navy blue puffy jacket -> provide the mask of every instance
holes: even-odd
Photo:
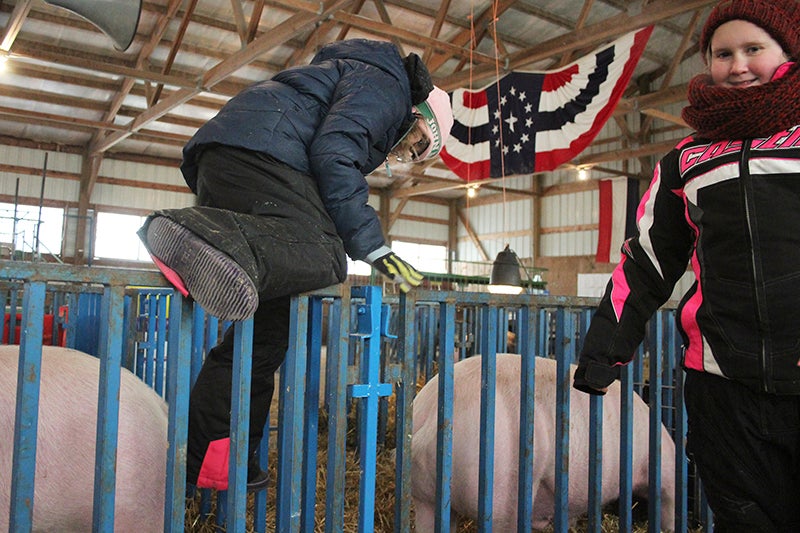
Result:
[[[216,116],[199,129],[184,149],[181,170],[190,188],[196,191],[197,161],[203,147],[220,144],[265,153],[301,172],[311,175],[316,179],[321,197],[351,258],[362,259],[385,243],[379,220],[373,208],[368,205],[368,186],[365,176],[381,165],[406,126],[413,120],[409,80],[397,48],[391,43],[358,39],[336,42],[322,48],[309,65],[286,69],[270,80],[255,84],[229,100]]]

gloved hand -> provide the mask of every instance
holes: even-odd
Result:
[[[605,395],[609,386],[615,379],[619,379],[619,366],[609,366],[593,360],[582,357],[578,365],[574,375],[573,387],[578,390],[594,395]]]
[[[393,252],[387,246],[383,246],[367,256],[367,260],[370,264],[385,276],[397,284],[402,292],[406,293],[414,287],[418,287],[424,278],[415,268],[403,260]]]

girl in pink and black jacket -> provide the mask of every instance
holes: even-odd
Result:
[[[794,63],[800,51],[800,6],[796,0],[724,0],[712,10],[699,41],[710,72],[691,80],[684,118],[697,132],[681,142],[659,162],[637,212],[638,235],[624,243],[620,260],[592,322],[582,349],[574,387],[598,395],[618,376],[619,366],[629,363],[643,337],[647,320],[670,294],[689,263],[697,280],[680,302],[678,326],[684,340],[685,400],[689,423],[688,450],[694,459],[715,517],[716,531],[800,531],[800,261],[800,69]]]

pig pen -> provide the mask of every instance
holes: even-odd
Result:
[[[231,466],[231,490],[217,495],[214,522],[226,522],[227,531],[412,531],[412,512],[410,489],[411,406],[418,386],[437,372],[443,377],[441,460],[436,470],[440,527],[447,524],[451,471],[447,457],[452,445],[447,378],[454,362],[470,355],[515,351],[529,361],[535,354],[554,358],[566,365],[573,361],[596,300],[542,296],[501,296],[478,293],[419,291],[400,297],[385,297],[377,287],[338,287],[294,298],[289,352],[284,367],[269,438],[264,439],[261,456],[269,459],[273,482],[270,491],[247,497],[244,490],[245,470]],[[12,262],[0,262],[2,305],[13,314],[12,301],[21,294],[22,340],[21,361],[34,367],[46,309],[58,303],[90,293],[100,299],[89,322],[95,321],[96,352],[110,378],[101,386],[102,406],[114,396],[113,370],[118,364],[134,371],[169,402],[170,450],[161,460],[167,461],[165,531],[190,530],[202,521],[186,515],[184,455],[188,391],[204,354],[225,326],[170,290],[159,273]],[[676,531],[686,531],[698,522],[707,530],[712,523],[700,489],[691,484],[683,448],[685,428],[681,398],[682,373],[675,367],[679,349],[670,308],[655,316],[636,361],[623,372],[623,403],[637,393],[648,397],[652,429],[665,422],[676,443]],[[98,454],[95,507],[97,529],[109,531],[113,520],[113,460],[114,417],[100,413],[104,435],[97,434],[113,448]],[[9,512],[19,531],[31,530],[26,499],[32,497],[34,457],[15,450],[15,468]],[[249,363],[244,357],[234,383],[232,454],[246,457],[247,430],[234,421],[248,418]],[[630,465],[624,460],[634,428],[623,423],[618,531],[634,531],[630,485]],[[490,365],[483,390],[486,414],[482,413],[481,463],[490,465],[495,439],[490,422],[495,394]],[[35,416],[34,394],[22,386],[14,438],[24,442],[31,423],[18,417]],[[483,466],[482,517],[467,528],[488,531],[493,475]],[[565,512],[568,493],[559,491],[552,530],[568,531]],[[67,347],[82,341],[74,325],[83,317],[76,310],[65,317]],[[567,449],[568,407],[558,404],[561,422],[553,439]],[[585,530],[600,531],[600,502],[590,499]],[[530,464],[519,464],[521,503],[531,491]],[[251,321],[236,323],[240,351],[248,354]],[[325,371],[324,424],[319,429],[319,372]],[[658,527],[658,496],[649,498],[650,528]],[[190,507],[208,512],[212,495],[200,493]],[[532,420],[533,406],[523,401],[522,421]],[[555,481],[566,488],[569,468],[562,468]],[[322,370],[318,359],[324,343],[328,362]],[[520,505],[520,528],[525,530],[527,508]],[[592,406],[591,420],[600,420],[599,406]],[[590,494],[602,481],[590,476]],[[531,452],[520,442],[521,457]],[[570,385],[565,378],[559,390],[567,391]]]

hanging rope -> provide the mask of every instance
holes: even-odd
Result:
[[[475,33],[474,16],[474,0],[470,2],[470,13],[469,17],[470,27],[470,38],[469,61],[468,69],[469,75],[469,79],[468,83],[470,99],[472,98],[473,84],[473,55],[475,48],[477,45],[477,38]],[[470,127],[467,134],[468,136],[468,144],[472,145],[471,138],[472,130]],[[467,183],[469,183],[471,178],[471,167],[468,167],[467,178]],[[471,200],[469,194],[467,196],[467,208],[469,208],[470,200]]]
[[[500,63],[498,41],[498,31],[497,26],[498,18],[499,0],[493,0],[492,7],[492,19],[491,24],[493,28],[492,36],[495,59],[496,83],[498,107],[499,148],[501,152],[500,162],[501,162],[501,178],[502,195],[503,199],[502,204],[503,233],[506,233],[508,228],[507,197],[505,178],[505,159],[503,155],[504,145],[502,122],[502,103],[500,87]]]

